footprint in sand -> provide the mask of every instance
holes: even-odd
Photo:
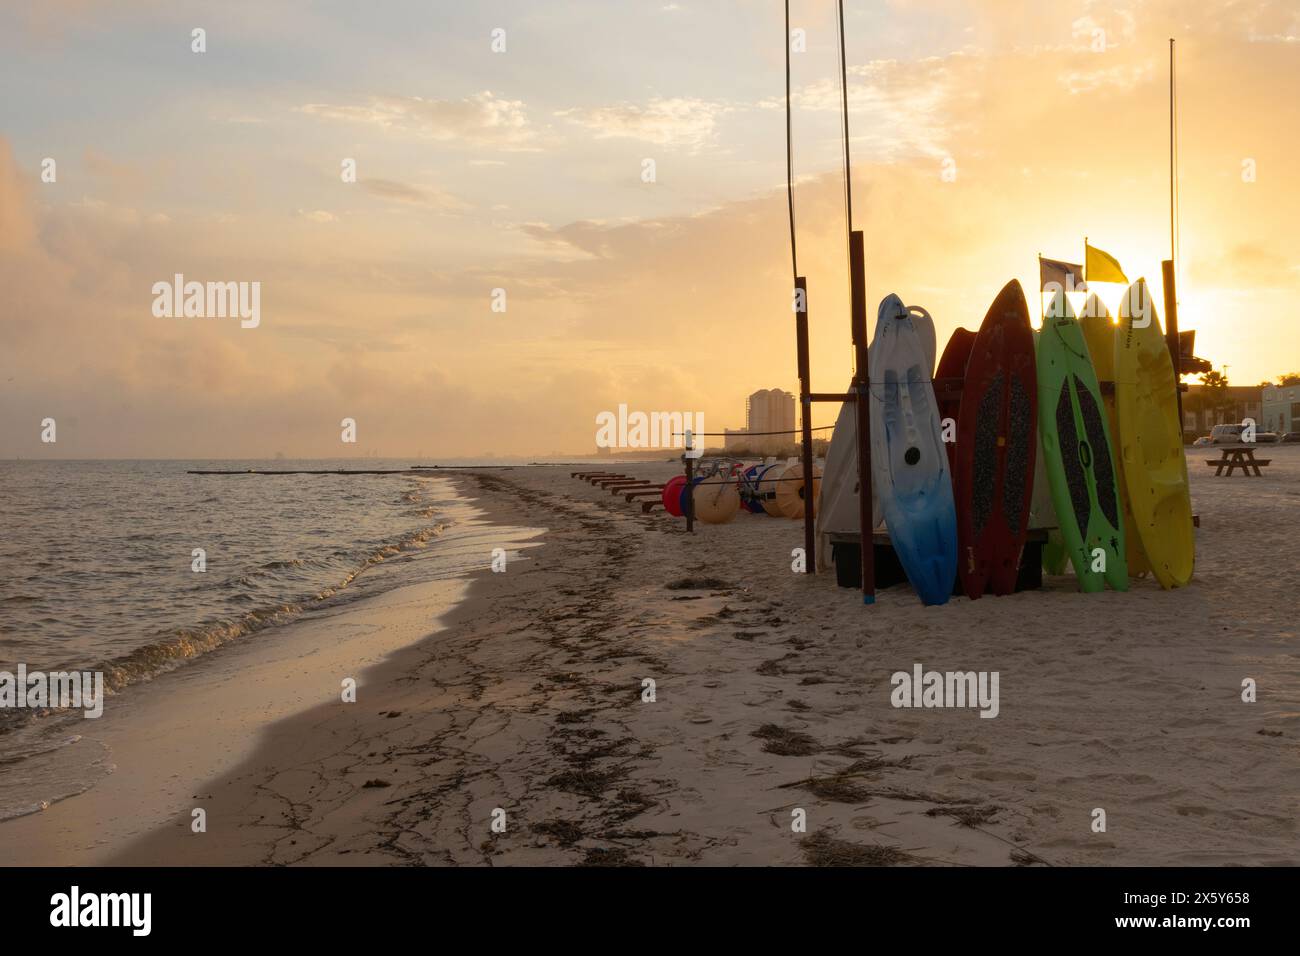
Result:
[[[975,779],[984,780],[992,782],[1007,781],[1028,782],[1037,780],[1035,774],[1013,771],[985,770],[977,770],[972,775]]]

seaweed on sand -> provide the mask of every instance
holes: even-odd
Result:
[[[813,866],[891,866],[912,862],[914,858],[909,854],[895,847],[876,844],[862,844],[836,839],[823,832],[803,838],[800,842],[806,861]]]
[[[815,738],[805,733],[773,724],[764,724],[751,734],[765,741],[763,747],[764,752],[785,756],[808,756],[820,753],[824,748]]]

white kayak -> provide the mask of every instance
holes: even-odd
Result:
[[[857,434],[856,403],[848,402],[841,405],[827,453],[816,517],[817,543],[817,569],[824,572],[832,567],[830,541],[830,534],[856,534],[860,532],[860,521],[858,509],[859,481],[857,462]],[[908,315],[928,361],[929,370],[925,376],[931,379],[935,362],[937,341],[933,320],[924,309],[905,307],[895,294],[883,301],[878,313],[877,328],[884,317],[896,318],[900,314]],[[873,526],[879,528],[883,522],[878,492],[873,498]],[[873,464],[884,451],[876,434],[881,431],[873,424]],[[876,355],[872,351],[869,355],[869,371],[874,382],[879,381]],[[880,392],[873,388],[878,398]]]

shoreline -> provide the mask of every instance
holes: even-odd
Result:
[[[907,588],[886,590],[869,612],[828,573],[807,580],[790,572],[790,549],[802,543],[799,523],[753,516],[687,536],[678,523],[639,510],[552,467],[457,475],[457,487],[493,524],[545,526],[541,542],[502,574],[476,572],[460,602],[417,640],[369,669],[356,705],[325,703],[265,727],[253,755],[200,790],[209,830],[195,835],[182,815],[104,857],[117,864],[494,865],[1204,865],[1291,864],[1300,856],[1292,806],[1298,776],[1290,741],[1300,730],[1300,673],[1288,603],[1271,600],[1286,583],[1240,564],[1242,547],[1281,547],[1300,527],[1300,507],[1292,503],[1300,459],[1278,458],[1270,476],[1248,485],[1193,473],[1193,501],[1204,517],[1195,583],[1172,593],[1140,581],[1129,594],[1081,595],[1070,578],[1046,578],[1043,591],[923,609]],[[894,709],[889,675],[916,666],[1001,673],[998,718],[983,720],[975,709]],[[1260,684],[1259,704],[1240,702],[1240,681],[1248,676]],[[1264,500],[1276,506],[1267,525],[1249,521]],[[636,473],[663,478],[673,466],[639,465]],[[1108,831],[1091,829],[1096,808],[1107,810]],[[791,829],[796,810],[805,814],[806,832]],[[646,678],[654,681],[654,702],[643,699]]]
[[[342,676],[353,677],[363,695],[390,656],[437,636],[442,618],[464,599],[473,571],[449,575],[439,568],[489,530],[494,536],[483,547],[499,545],[513,551],[530,548],[539,529],[501,526],[473,507],[465,507],[452,536],[443,542],[447,555],[434,555],[433,577],[419,583],[399,584],[343,604],[312,609],[308,614],[257,634],[254,639],[229,643],[111,699],[105,716],[80,728],[76,749],[100,771],[88,788],[50,803],[45,809],[0,821],[0,832],[12,863],[31,865],[109,864],[121,850],[160,828],[182,822],[188,831],[192,807],[204,807],[209,782],[259,756],[265,736],[280,723],[340,697]]]
[[[418,731],[445,731],[446,725],[435,709],[439,702],[410,689],[420,669],[441,656],[441,644],[465,619],[473,616],[484,586],[496,575],[484,568],[459,578],[460,595],[432,620],[426,621],[422,637],[389,653],[365,672],[354,705],[332,701],[286,718],[267,728],[256,754],[207,785],[208,834],[192,834],[188,820],[178,820],[120,848],[107,863],[128,866],[175,865],[290,865],[308,862],[319,865],[366,865],[407,863],[395,838],[362,847],[375,835],[370,823],[390,800],[390,782],[383,767],[390,753],[374,763],[375,753],[352,755],[347,747],[379,737],[389,746],[397,739],[404,756],[419,760],[423,743],[410,737],[414,724]],[[490,526],[516,532],[534,519],[521,509],[488,508],[456,478],[457,493],[483,512],[481,520]],[[536,542],[527,544],[527,554],[509,561],[532,562],[548,545],[545,527]],[[301,808],[309,808],[309,818],[298,814]]]

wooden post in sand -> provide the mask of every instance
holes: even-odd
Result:
[[[798,269],[793,188],[793,156],[791,140],[790,2],[785,1],[785,43],[787,191],[792,264],[796,295],[802,293],[802,302],[796,320],[801,405],[803,417],[802,440],[805,498],[805,545],[808,573],[815,573],[815,527],[811,443],[811,404],[820,401],[856,401],[857,415],[862,587],[864,604],[875,602],[875,583],[869,411],[869,388],[864,261],[864,234],[852,229],[852,200],[847,95],[842,96],[845,193],[848,229],[851,284],[851,325],[857,373],[848,394],[811,393],[808,348],[806,281]],[[847,90],[842,0],[837,5],[837,23],[840,40],[840,79],[842,92]]]
[[[861,540],[861,584],[864,604],[874,604],[875,597],[874,538],[871,449],[869,352],[866,328],[866,309],[864,232],[855,229],[850,235],[851,308],[851,330],[855,353],[856,376],[854,382],[854,390],[857,395],[857,429],[859,485],[859,509]]]
[[[1175,390],[1179,418],[1180,438],[1185,429],[1181,398],[1181,382],[1182,368],[1177,309],[1174,261],[1170,259],[1162,262],[1164,297],[1164,304],[1166,315],[1166,342],[1171,355],[1175,376]]]
[[[693,483],[694,471],[694,458],[692,454],[694,436],[688,436],[687,445],[683,455],[685,466],[685,475],[686,481],[683,498],[685,505],[683,510],[686,520],[686,526],[688,533],[693,533],[694,523]]]
[[[814,511],[817,503],[814,491],[811,414],[811,397],[807,288],[806,277],[799,276],[795,278],[796,304],[797,371],[800,382],[801,435],[801,446],[803,474],[805,573],[814,574],[816,570],[815,535],[815,522]]]

